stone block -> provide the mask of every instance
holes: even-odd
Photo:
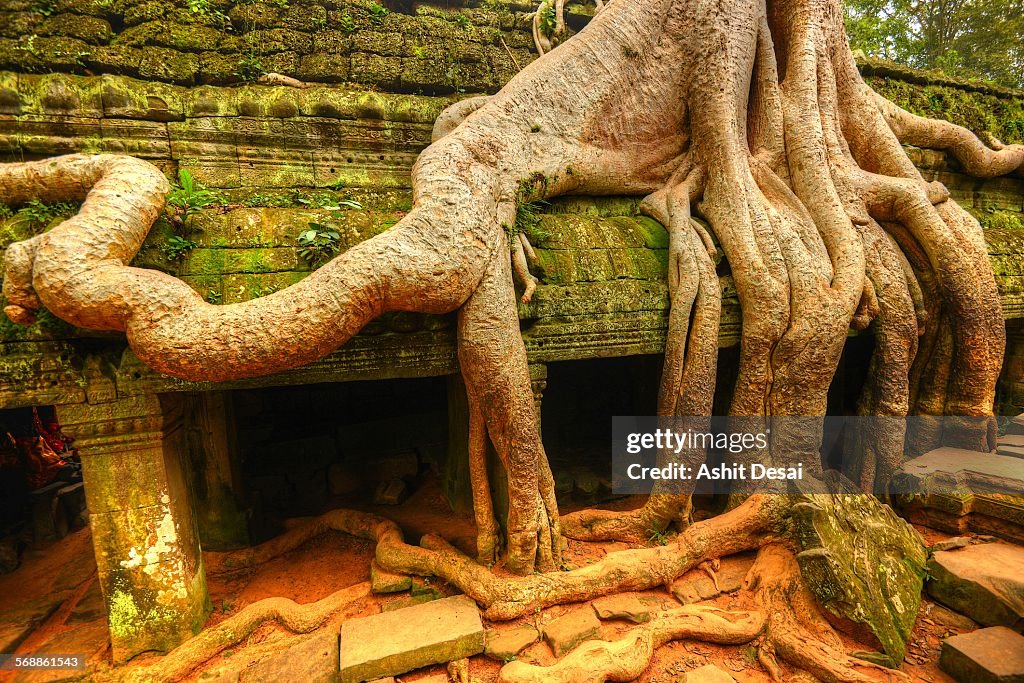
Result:
[[[1007,626],[1020,630],[1024,627],[1024,547],[999,543],[973,545],[958,549],[934,553],[928,565],[928,574],[933,578],[926,584],[929,595],[944,604],[986,626]]]
[[[939,663],[940,668],[960,683],[1024,683],[1024,637],[1007,627],[991,627],[952,637],[943,641]]]
[[[394,478],[381,483],[376,489],[374,494],[373,503],[379,505],[398,505],[404,501],[408,494],[408,485],[401,479]]]
[[[338,679],[339,643],[338,633],[332,632],[321,633],[285,650],[276,652],[270,657],[242,671],[239,683],[260,683],[268,681],[303,681],[303,683],[336,683]]]
[[[408,575],[391,572],[381,567],[375,559],[371,563],[371,581],[372,591],[379,594],[392,593],[408,590],[412,587],[412,578]]]
[[[508,628],[489,630],[486,635],[485,654],[493,659],[503,662],[509,661],[524,649],[538,640],[540,635],[535,627],[527,624]]]
[[[603,620],[616,619],[623,619],[637,624],[648,622],[659,607],[658,602],[652,598],[645,599],[634,595],[618,594],[597,599],[591,604],[598,618]]]
[[[457,596],[407,608],[347,621],[341,626],[340,675],[342,683],[356,683],[399,674],[428,665],[441,664],[475,655],[484,650],[484,630],[476,604],[467,596]]]
[[[600,623],[591,608],[581,608],[572,611],[543,626],[544,639],[551,647],[556,656],[560,657],[573,649],[586,640],[598,639],[600,635]]]

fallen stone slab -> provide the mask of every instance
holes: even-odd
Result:
[[[395,478],[380,483],[375,490],[373,503],[377,505],[399,505],[405,500],[408,494],[408,487],[404,480]]]
[[[371,589],[373,593],[383,594],[399,592],[409,590],[412,586],[412,577],[408,575],[391,572],[381,567],[374,558],[371,562]]]
[[[638,624],[648,622],[660,606],[659,601],[651,598],[642,598],[635,595],[619,594],[599,598],[593,601],[592,606],[598,618],[602,620],[623,619]]]
[[[697,669],[686,672],[680,680],[680,683],[736,683],[732,675],[713,664],[708,664]]]
[[[1024,447],[1024,434],[1007,434],[1002,436],[997,437],[997,446]]]
[[[522,625],[513,627],[500,629],[494,629],[487,631],[486,637],[485,654],[493,659],[503,662],[509,661],[525,648],[539,640],[540,636],[536,628],[531,625]]]
[[[1020,630],[1024,629],[1024,548],[1002,543],[987,543],[934,553],[928,564],[928,574],[932,577],[926,586],[928,594],[941,603],[985,626],[1006,626]]]
[[[484,630],[476,604],[467,596],[455,596],[402,609],[385,612],[367,617],[349,620],[342,625],[340,645],[340,679],[342,683],[356,683],[399,674],[428,665],[445,663],[477,654],[484,650]]]
[[[600,623],[591,608],[581,608],[572,611],[554,620],[543,627],[544,640],[550,645],[555,655],[559,657],[573,649],[581,643],[587,640],[598,639],[600,634]]]
[[[717,573],[717,587],[710,577],[701,570],[692,570],[675,582],[672,586],[672,595],[683,604],[691,604],[712,599],[724,593],[731,593],[739,590],[742,586],[742,582],[747,570],[744,565],[730,565]]]
[[[943,447],[928,452],[905,463],[902,467],[903,473],[922,483],[922,492],[960,492],[965,489],[975,493],[990,493],[1021,494],[1024,490],[1024,461],[1020,458],[949,447]]]
[[[286,650],[280,651],[242,671],[239,679],[241,683],[262,683],[268,681],[302,681],[306,683],[336,683],[338,677],[339,641],[337,633],[330,631],[314,636]]]
[[[1024,458],[1024,446],[1011,445],[1007,444],[997,444],[996,454],[999,455],[1008,456],[1018,458]]]
[[[952,637],[943,641],[939,663],[940,668],[960,683],[1024,683],[1024,636],[1006,627],[995,626]]]

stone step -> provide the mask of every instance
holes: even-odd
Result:
[[[340,683],[358,683],[400,674],[432,664],[442,664],[474,655],[484,651],[484,630],[476,604],[466,596],[456,596],[402,609],[385,612],[367,617],[349,620],[342,625],[340,645]]]
[[[937,487],[946,485],[960,489],[966,486],[970,491],[977,493],[998,493],[1018,495],[1024,493],[1024,461],[1019,458],[949,447],[941,447],[903,464],[902,472],[921,482],[934,492]]]
[[[942,645],[939,664],[940,668],[960,683],[1024,683],[1024,637],[1009,628],[996,626],[979,630],[945,639]]]
[[[1019,630],[1024,629],[1024,548],[1002,543],[973,544],[959,549],[935,552],[928,564],[928,575],[932,577],[925,588],[934,599],[986,626],[1006,626]]]
[[[485,653],[491,658],[501,662],[509,661],[524,649],[538,640],[540,635],[533,625],[525,624],[523,625],[500,629],[493,629],[487,632]]]
[[[545,641],[550,645],[556,657],[560,657],[573,649],[586,640],[598,639],[600,635],[600,623],[591,607],[584,607],[572,611],[560,617],[545,625],[542,630]]]
[[[912,522],[954,534],[977,533],[994,535],[1014,543],[1024,543],[1024,458],[952,448],[939,448],[905,463],[901,471],[909,477],[902,483],[897,502],[900,512]]]

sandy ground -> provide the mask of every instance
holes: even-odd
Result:
[[[111,666],[106,619],[98,585],[89,529],[83,529],[50,546],[28,550],[18,571],[0,578],[0,637],[16,632],[30,631],[16,651],[20,654],[77,653],[88,655],[91,672]],[[370,542],[330,533],[310,541],[299,548],[252,570],[208,578],[213,610],[207,624],[216,624],[249,604],[271,596],[284,596],[302,604],[318,600],[342,588],[369,580],[369,565],[374,552]],[[660,648],[640,681],[647,683],[677,682],[683,672],[711,662],[730,672],[739,683],[766,683],[771,680],[756,662],[756,653],[752,646],[719,646],[693,641],[677,641]],[[429,531],[438,532],[465,552],[472,552],[476,537],[471,521],[451,514],[436,482],[427,482],[398,507],[363,507],[396,520],[411,540]],[[942,639],[966,628],[947,625],[957,618],[925,598],[909,646],[908,658],[901,668],[915,681],[945,683],[953,681],[936,667]],[[191,680],[212,681],[225,671],[240,669],[293,641],[291,635],[274,626],[264,626],[240,645],[226,650],[192,675]],[[582,543],[570,541],[565,560],[571,566],[583,566],[626,546],[620,543]],[[89,672],[0,672],[0,683],[75,680],[87,677]],[[396,596],[371,596],[356,602],[326,628],[337,629],[340,619],[376,613]],[[481,655],[471,659],[471,680],[486,683],[496,681],[501,664]],[[556,661],[548,645],[541,640],[523,651],[517,659],[542,664]],[[723,608],[750,608],[751,594],[740,591],[719,596],[711,602]],[[399,681],[444,681],[443,667],[433,667],[400,676]],[[580,605],[556,606],[520,620],[541,625]],[[612,641],[632,628],[627,622],[603,622],[602,638]],[[745,571],[754,558],[750,554],[723,559],[722,571]],[[666,588],[645,592],[669,605],[676,604]],[[921,528],[928,543],[940,540],[947,535]],[[847,639],[848,650],[866,649],[863,645]],[[454,594],[452,587],[434,583],[443,594]],[[153,661],[152,656],[136,658],[131,665]]]

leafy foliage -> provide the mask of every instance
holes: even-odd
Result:
[[[554,36],[556,25],[556,13],[554,3],[549,0],[545,0],[540,5],[537,10],[539,18],[539,31],[544,35],[549,38]]]
[[[319,267],[333,258],[340,249],[341,236],[337,231],[321,223],[309,222],[309,229],[300,234],[298,238],[299,249],[297,254],[313,268]]]
[[[63,202],[51,204],[46,204],[36,199],[27,203],[18,211],[18,215],[26,218],[34,224],[40,226],[45,226],[52,222],[55,218],[62,217],[67,217],[75,214],[78,208],[75,204],[68,202]]]
[[[371,2],[369,9],[371,17],[371,21],[375,24],[379,25],[383,24],[385,17],[389,14],[389,10],[384,6],[378,2]]]
[[[1024,2],[1020,0],[847,0],[845,7],[846,24],[852,47],[863,51],[866,55],[885,59],[920,69],[938,69],[951,76],[991,80],[1012,87],[1024,87]]]
[[[267,73],[260,59],[254,54],[248,54],[242,56],[239,60],[234,73],[242,82],[254,82]]]
[[[195,180],[187,170],[181,169],[178,176],[178,182],[174,184],[166,200],[170,220],[175,225],[184,226],[190,217],[197,212],[208,207],[224,203],[223,197],[218,193],[207,188]]]
[[[161,247],[162,252],[170,261],[179,261],[186,253],[199,246],[195,241],[179,235],[171,235]]]

